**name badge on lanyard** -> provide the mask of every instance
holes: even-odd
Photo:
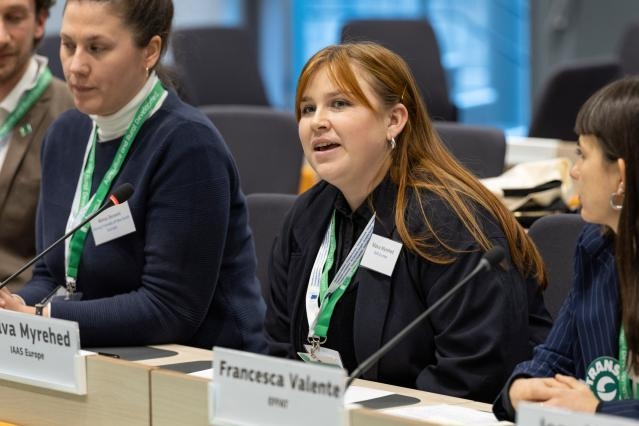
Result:
[[[109,208],[94,218],[91,222],[91,228],[96,246],[113,240],[125,235],[132,233],[136,230],[129,206],[128,201]]]
[[[336,246],[335,225],[335,213],[333,212],[332,218],[321,245],[312,269],[308,284],[306,296],[306,310],[309,327],[308,341],[310,345],[309,355],[311,359],[319,360],[320,347],[326,340],[331,317],[335,306],[348,287],[352,278],[359,266],[366,247],[372,235],[376,216],[371,217],[365,228],[337,272],[329,286],[328,281],[328,274],[333,265]],[[334,358],[334,354],[327,354],[328,358]]]
[[[374,234],[373,234],[367,246],[361,261],[360,266],[383,274],[391,277],[402,247],[402,243]]]
[[[313,349],[312,345],[304,345],[306,352],[298,352],[299,357],[306,362],[313,363],[332,365],[343,368],[343,364],[339,352],[329,348],[321,347],[321,346],[317,349]]]

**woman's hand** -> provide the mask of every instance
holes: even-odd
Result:
[[[0,308],[24,313],[35,314],[35,308],[30,306],[26,306],[22,300],[18,297],[14,295],[5,287],[5,288],[0,289]]]
[[[553,378],[521,378],[515,380],[512,384],[509,390],[509,397],[512,405],[516,410],[520,401],[529,402],[545,402],[557,396],[562,392],[570,388],[567,385]]]
[[[583,382],[571,377],[558,374],[554,376],[556,381],[565,385],[567,389],[560,392],[556,395],[544,402],[545,405],[558,407],[574,411],[594,413],[599,403],[599,401],[588,386]]]
[[[594,413],[599,402],[588,386],[584,383],[572,377],[558,374],[553,378],[534,378],[518,379],[513,382],[509,391],[509,396],[512,404],[515,410],[521,401],[536,402],[540,402],[547,406],[557,407],[575,411],[587,412]]]

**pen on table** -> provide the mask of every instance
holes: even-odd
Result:
[[[97,352],[98,355],[100,355],[113,358],[120,358],[120,355],[112,353],[101,352]]]

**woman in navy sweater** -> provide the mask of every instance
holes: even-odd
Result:
[[[107,227],[95,222],[84,232],[76,232],[66,245],[60,245],[36,264],[32,280],[15,298],[4,289],[0,294],[0,303],[6,308],[35,314],[34,305],[60,285],[69,295],[54,299],[41,314],[79,322],[82,346],[142,345],[174,342],[207,348],[217,345],[260,352],[265,348],[261,331],[264,308],[255,274],[254,244],[247,223],[247,210],[234,161],[218,132],[200,112],[180,101],[175,94],[166,90],[158,77],[160,57],[166,49],[173,13],[172,0],[102,1],[66,1],[61,31],[61,56],[65,75],[77,108],[63,115],[49,130],[42,151],[43,176],[37,224],[38,251],[46,247],[101,205],[112,189],[127,181],[136,189],[126,205],[108,211],[113,219]]]

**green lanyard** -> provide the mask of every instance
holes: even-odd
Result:
[[[8,133],[13,129],[17,122],[23,118],[26,113],[40,97],[50,84],[52,80],[52,74],[48,67],[44,69],[39,76],[34,87],[26,92],[21,98],[18,104],[7,117],[0,127],[0,139],[5,138]]]
[[[98,209],[107,195],[113,181],[118,174],[133,142],[143,124],[164,94],[165,90],[159,80],[137,110],[133,119],[129,125],[112,162],[91,200],[90,195],[95,164],[95,150],[97,139],[97,127],[92,135],[91,146],[81,179],[80,198],[78,206],[78,211],[84,210],[83,219]],[[90,224],[87,224],[73,234],[70,241],[67,265],[67,289],[70,293],[74,293],[80,260]]]
[[[622,400],[635,399],[639,394],[639,389],[633,389],[631,383],[632,381],[629,376],[627,361],[627,353],[628,355],[627,344],[624,330],[621,326],[619,337],[619,365],[619,389],[620,395]]]
[[[333,265],[336,246],[335,225],[335,214],[334,212],[329,226],[330,240],[328,254],[321,274],[319,299],[321,302],[320,307],[313,333],[315,337],[326,338],[328,331],[330,322],[335,306],[347,289],[354,275],[358,268],[373,231],[375,216],[373,216],[360,236],[338,272],[335,275],[333,283],[329,286],[328,279],[328,275]]]

